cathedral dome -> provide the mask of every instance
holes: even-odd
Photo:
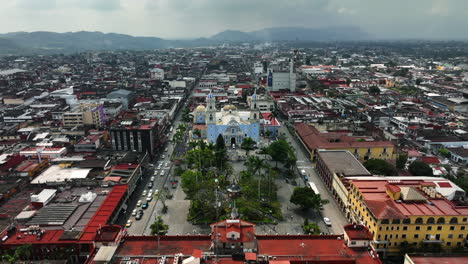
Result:
[[[238,109],[233,105],[227,105],[223,107],[223,111],[235,111]]]
[[[200,105],[195,108],[195,112],[202,112],[206,111],[206,110],[205,106],[201,105]]]

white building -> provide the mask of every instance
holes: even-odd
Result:
[[[159,68],[154,68],[150,70],[150,78],[153,80],[164,80],[164,70]]]
[[[270,69],[268,75],[267,83],[267,87],[268,91],[273,91],[288,90],[292,92],[296,91],[296,73],[294,72],[294,68],[293,61],[291,61],[289,67],[289,71],[275,71],[274,69]]]
[[[254,65],[254,73],[257,74],[262,74],[263,72],[263,66],[261,62],[255,62]]]

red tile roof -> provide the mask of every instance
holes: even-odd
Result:
[[[468,215],[468,207],[457,206],[450,201],[444,198],[430,198],[421,191],[419,190],[419,186],[426,182],[423,180],[402,180],[398,183],[391,183],[400,187],[409,187],[413,188],[426,198],[431,203],[421,202],[415,202],[395,201],[388,196],[386,192],[389,182],[386,180],[350,180],[350,184],[353,184],[359,191],[362,195],[362,199],[371,213],[378,219],[403,219],[413,215],[419,216],[426,215],[439,216],[437,215],[446,216]]]
[[[464,264],[468,263],[468,256],[445,256],[441,257],[433,256],[411,256],[412,263],[417,264]]]
[[[366,141],[362,142],[356,141],[356,138],[345,135],[341,133],[320,133],[315,127],[308,125],[304,123],[300,123],[295,125],[296,132],[302,140],[309,150],[318,149],[318,148],[327,149],[334,149],[357,148],[382,147],[392,147],[393,145],[390,141]],[[330,142],[329,140],[338,141],[336,142]]]
[[[119,185],[112,188],[112,189],[91,219],[90,220],[84,229],[80,238],[80,241],[93,241],[97,230],[101,227],[107,224],[110,219],[110,217],[115,210],[117,206],[121,200],[127,190],[127,185]]]
[[[426,157],[422,157],[422,161],[427,164],[440,164],[440,160],[436,157],[434,156],[424,156]]]

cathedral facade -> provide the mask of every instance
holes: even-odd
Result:
[[[210,92],[206,99],[206,106],[198,106],[193,113],[195,125],[205,125],[205,130],[206,138],[209,143],[215,143],[219,135],[223,137],[226,145],[230,146],[233,145],[240,146],[243,140],[248,137],[252,138],[255,142],[259,142],[260,128],[260,120],[261,116],[256,101],[257,94],[252,95],[252,102],[248,111],[238,111],[234,105],[225,105],[219,112],[216,108],[216,100],[213,94]]]

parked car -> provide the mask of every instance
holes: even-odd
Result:
[[[153,175],[150,179],[151,182],[153,182],[155,178]]]
[[[142,196],[146,196],[147,195],[147,191],[145,189],[142,193]]]
[[[137,209],[135,209],[133,210],[131,215],[134,216],[136,216],[137,212]]]
[[[165,171],[163,169],[160,173],[160,175],[162,178],[165,174]]]
[[[146,199],[147,202],[151,202],[153,198],[153,196],[152,195],[148,195]]]
[[[165,147],[164,152],[167,152],[168,150],[168,148],[166,148]]]
[[[126,227],[130,227],[132,225],[133,221],[132,220],[128,220],[126,224],[125,225]]]
[[[145,209],[147,209],[149,205],[148,202],[146,202],[142,204],[142,208]]]
[[[137,220],[139,220],[143,217],[143,213],[138,212],[135,218]]]
[[[139,200],[136,205],[138,207],[140,207],[142,203],[142,202],[143,201]]]
[[[323,219],[326,225],[328,226],[332,226],[332,223],[330,219],[326,217],[323,218]]]
[[[153,186],[153,182],[149,182],[148,186],[146,187],[148,188],[152,188]]]
[[[167,156],[163,154],[161,157],[163,159],[167,158],[165,157]]]

